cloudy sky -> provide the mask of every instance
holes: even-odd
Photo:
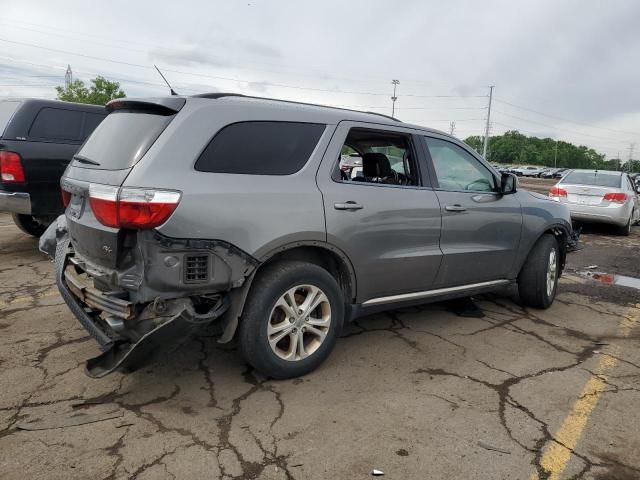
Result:
[[[119,81],[129,97],[168,94],[152,64],[157,64],[180,94],[226,91],[342,106],[391,114],[391,79],[399,79],[395,116],[403,120],[449,131],[451,121],[455,121],[455,136],[483,135],[489,85],[495,85],[491,132],[498,133],[514,129],[530,135],[547,136],[590,146],[610,157],[628,158],[630,145],[635,142],[635,159],[640,155],[640,4],[637,0],[583,1],[398,1],[386,0],[338,1],[263,0],[213,1],[209,0],[151,1],[0,0],[0,99],[10,96],[55,97],[54,85],[62,85],[67,64],[71,64],[74,77],[85,81],[98,75]]]

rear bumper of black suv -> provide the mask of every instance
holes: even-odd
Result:
[[[9,192],[0,190],[0,211],[21,214],[30,215],[32,210],[31,203],[31,198],[29,193],[19,192]]]

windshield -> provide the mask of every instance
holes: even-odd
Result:
[[[19,101],[0,101],[0,138],[13,115],[20,103]]]
[[[593,172],[573,171],[566,176],[563,180],[563,183],[604,187],[617,188],[621,188],[621,175],[616,173],[600,172]]]
[[[116,170],[130,168],[138,162],[151,146],[174,117],[155,114],[126,112],[116,112],[108,115],[93,132],[79,152],[74,158],[85,166],[92,165],[99,169]]]

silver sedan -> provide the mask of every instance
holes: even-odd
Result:
[[[622,172],[597,170],[572,170],[566,175],[550,190],[549,196],[555,200],[568,205],[573,220],[613,224],[617,226],[621,234],[629,236],[632,226],[640,221],[640,202],[637,188],[628,175]]]

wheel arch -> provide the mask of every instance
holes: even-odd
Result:
[[[517,274],[521,271],[532,250],[539,240],[545,235],[552,235],[556,238],[559,248],[560,259],[558,276],[561,276],[562,273],[566,264],[566,258],[570,237],[571,239],[571,228],[563,223],[553,223],[548,225],[536,236],[534,241],[531,242],[526,251],[526,254],[522,256],[518,265]]]
[[[230,299],[230,307],[223,320],[224,324],[224,331],[219,340],[220,344],[229,342],[234,336],[239,324],[239,319],[243,312],[247,297],[250,293],[253,281],[264,267],[277,262],[290,260],[303,261],[315,264],[325,269],[335,278],[343,293],[346,306],[354,302],[356,295],[356,275],[352,264],[344,252],[329,243],[317,241],[299,241],[286,244],[270,251],[259,258],[259,264],[247,278],[242,286],[233,290],[229,293]]]

